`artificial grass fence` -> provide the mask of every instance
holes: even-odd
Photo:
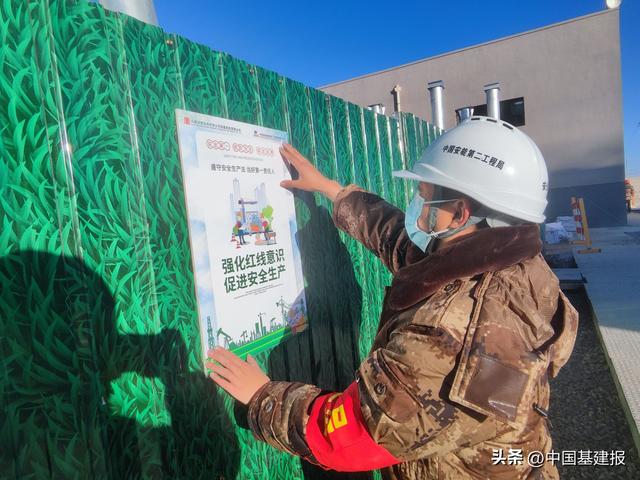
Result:
[[[233,401],[204,376],[184,197],[174,115],[176,107],[289,131],[291,143],[328,175],[344,183],[356,182],[404,208],[408,195],[405,182],[392,180],[390,171],[410,166],[439,131],[408,113],[392,118],[377,114],[281,76],[85,1],[0,0],[0,289],[0,479],[205,478],[324,478],[326,474],[256,441],[241,425],[242,415],[234,410]],[[310,195],[297,198],[298,236],[307,290],[310,327],[257,358],[273,378],[312,382],[328,389],[345,388],[373,341],[388,273],[369,251],[334,228],[326,200]]]

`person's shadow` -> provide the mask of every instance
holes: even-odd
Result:
[[[2,359],[0,370],[0,478],[126,479],[133,478],[210,479],[235,478],[239,468],[239,448],[234,429],[213,382],[202,373],[189,371],[187,347],[179,331],[168,329],[149,335],[125,334],[118,329],[114,298],[101,277],[76,258],[28,250],[17,251],[0,258],[0,352]]]
[[[297,240],[300,250],[303,271],[307,282],[305,293],[308,311],[309,325],[306,330],[289,338],[270,352],[268,360],[268,374],[272,380],[287,380],[314,384],[328,391],[342,391],[355,380],[355,372],[360,363],[359,344],[359,333],[361,326],[362,291],[356,279],[351,258],[327,209],[316,204],[313,194],[296,190],[295,195],[304,202],[309,212],[309,220],[297,233]],[[302,462],[303,471],[306,479],[365,479],[372,478],[371,473],[340,473],[321,469],[306,462]]]

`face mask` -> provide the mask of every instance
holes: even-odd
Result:
[[[413,199],[409,205],[405,213],[405,227],[408,233],[410,240],[425,253],[432,239],[438,237],[448,231],[448,228],[437,232],[433,232],[437,216],[438,209],[434,207],[430,208],[427,222],[430,231],[426,232],[418,226],[418,220],[421,214],[424,205],[430,205],[446,203],[454,200],[425,201],[417,192]]]
[[[463,225],[454,229],[444,229],[440,231],[432,231],[435,226],[438,212],[439,209],[432,205],[446,203],[453,201],[457,199],[430,201],[426,201],[417,193],[405,212],[405,227],[408,233],[410,240],[425,253],[429,245],[434,238],[447,238],[457,233],[466,228],[482,221],[485,217],[470,216],[467,222]],[[427,219],[428,232],[423,231],[418,225],[418,220],[421,214],[424,205],[431,205]]]

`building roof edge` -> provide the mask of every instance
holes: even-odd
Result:
[[[493,40],[447,52],[428,57],[397,66],[372,72],[348,79],[320,86],[315,88],[320,90],[344,84],[365,78],[400,69],[429,61],[450,55],[500,42],[552,28],[597,16],[607,14],[614,12],[619,12],[618,8],[613,9],[607,9],[545,26]]]

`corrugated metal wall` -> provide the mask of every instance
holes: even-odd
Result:
[[[402,115],[399,123],[271,72],[84,1],[31,1],[5,0],[0,3],[0,155],[0,355],[0,478],[122,479],[127,478],[326,478],[327,474],[258,442],[236,422],[233,403],[201,373],[198,327],[174,110],[180,108],[290,131],[291,143],[328,175],[346,184],[354,181],[404,208],[408,195],[404,181],[392,180],[390,172],[411,163],[439,132],[411,115]],[[333,227],[328,202],[311,194],[297,200],[300,245],[307,288],[311,328],[259,357],[273,378],[313,382],[329,390],[346,387],[375,334],[384,288],[391,276],[369,252]]]

